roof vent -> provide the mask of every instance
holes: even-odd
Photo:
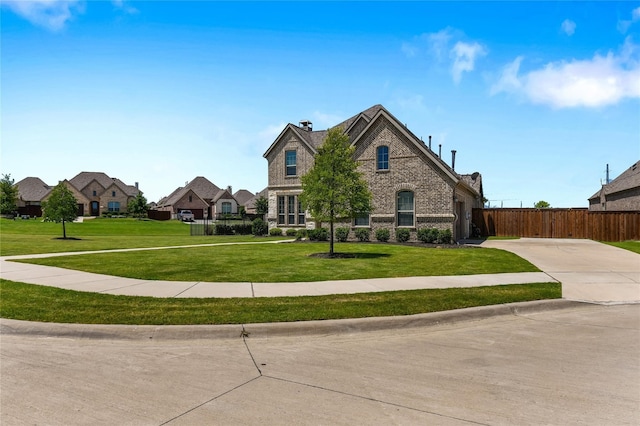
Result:
[[[301,120],[300,123],[300,127],[307,131],[312,131],[312,129],[313,125],[311,121],[307,120]]]

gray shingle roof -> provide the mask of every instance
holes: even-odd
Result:
[[[247,190],[243,189],[236,191],[233,195],[233,196],[239,204],[244,206],[248,200],[252,199],[255,195],[255,194]]]
[[[640,161],[635,163],[629,168],[609,183],[602,186],[602,188],[589,198],[589,200],[600,197],[601,194],[608,195],[640,187]]]
[[[39,178],[35,177],[28,177],[15,184],[18,189],[18,196],[22,201],[36,202],[40,202],[48,195],[52,188],[52,187],[48,185]]]

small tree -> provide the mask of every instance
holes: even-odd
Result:
[[[10,174],[4,174],[0,182],[0,214],[11,214],[15,212],[17,208],[18,192],[18,188],[14,186],[14,180],[10,178]]]
[[[53,188],[49,197],[42,205],[44,212],[44,219],[56,222],[62,222],[63,232],[63,238],[67,239],[65,222],[74,220],[77,218],[78,204],[72,192],[65,184],[61,182],[57,186]]]
[[[349,136],[344,134],[342,128],[338,127],[329,130],[327,135],[315,156],[315,161],[311,170],[301,178],[302,192],[300,199],[304,207],[308,208],[316,221],[329,222],[329,236],[330,242],[329,255],[334,256],[334,223],[339,219],[353,218],[359,214],[368,214],[372,209],[371,200],[372,196],[362,175],[357,169],[358,165],[353,157],[354,149],[349,143]]]
[[[127,208],[127,212],[140,219],[146,216],[148,208],[147,205],[147,199],[144,197],[142,192],[139,192],[134,199],[129,202]]]
[[[540,209],[549,208],[551,207],[549,203],[543,200],[539,201],[534,204],[534,207]]]
[[[256,199],[255,203],[256,213],[263,216],[267,214],[268,212],[268,200],[265,196],[261,196]]]

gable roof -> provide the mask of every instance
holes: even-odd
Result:
[[[232,199],[237,202],[237,201],[234,197],[228,190],[224,189],[220,190],[212,200],[212,202],[216,202],[221,199]]]
[[[101,185],[105,190],[114,184],[128,196],[135,196],[140,192],[137,187],[125,184],[124,182],[116,178],[112,178],[102,172],[80,172],[77,176],[67,181],[79,191],[81,191],[94,180]]]
[[[250,199],[245,202],[244,206],[247,210],[255,208],[256,200],[262,197],[268,198],[268,188],[269,187],[265,188],[261,191],[257,193]]]
[[[26,177],[14,185],[18,188],[18,197],[23,201],[41,201],[48,195],[52,188],[39,178],[35,177]]]
[[[599,198],[602,194],[606,196],[627,190],[638,188],[640,187],[640,161],[635,163],[620,175],[609,183],[602,186],[602,188],[589,198],[589,200]]]
[[[213,199],[220,190],[221,189],[203,176],[198,176],[188,183],[185,187],[185,189],[191,189],[201,198],[206,199]]]
[[[237,192],[233,194],[233,196],[240,205],[245,205],[247,201],[248,201],[254,197],[256,195],[251,192],[247,190],[243,189],[240,190],[236,191]]]

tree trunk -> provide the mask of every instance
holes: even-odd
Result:
[[[330,253],[329,251],[330,256],[333,256],[334,252],[334,222],[332,219],[330,222],[330,237],[329,235],[330,241]]]
[[[68,238],[66,236],[66,232],[65,221],[63,218],[62,222],[63,232],[63,239],[64,239]]]

